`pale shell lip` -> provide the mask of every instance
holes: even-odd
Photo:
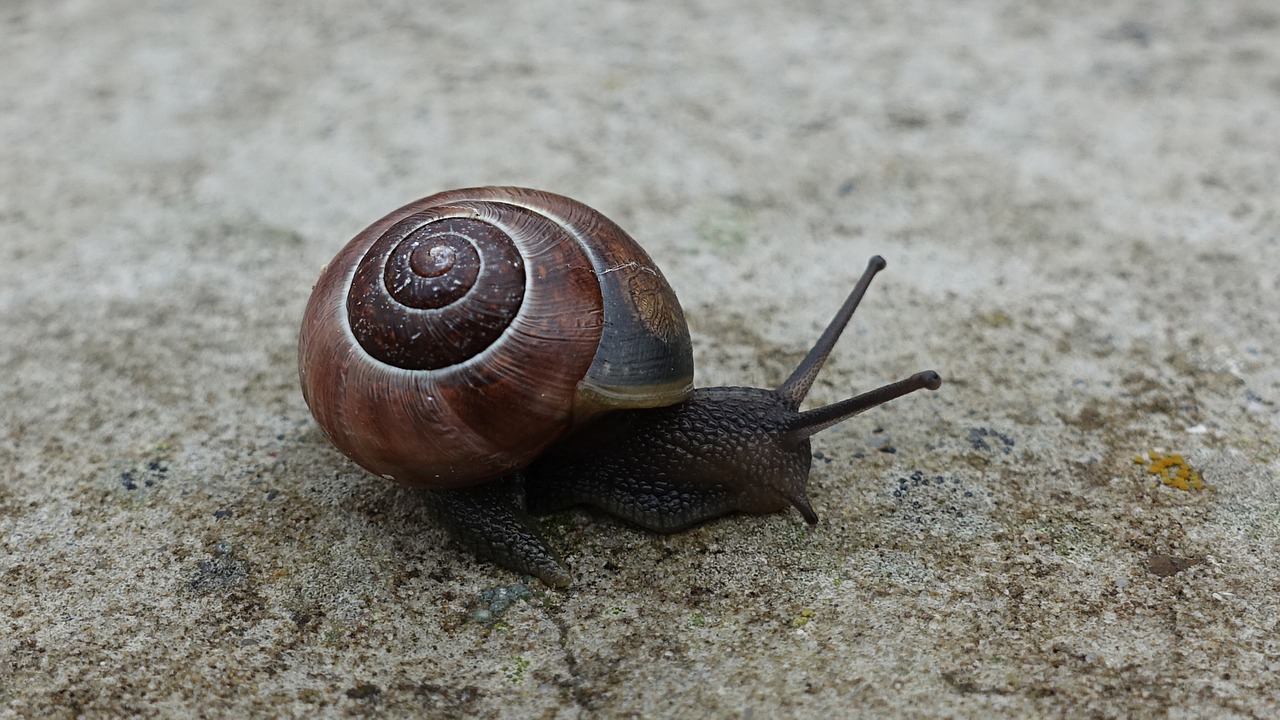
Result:
[[[579,383],[577,398],[575,404],[575,417],[579,420],[604,412],[620,409],[638,409],[664,407],[680,403],[687,399],[693,391],[693,383],[678,381],[663,385],[638,386],[618,388],[598,385],[588,376]]]

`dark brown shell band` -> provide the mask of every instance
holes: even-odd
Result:
[[[483,351],[500,337],[518,313],[525,296],[525,266],[518,249],[509,236],[495,225],[464,217],[448,217],[447,207],[411,216],[391,227],[369,248],[356,269],[347,300],[348,317],[353,335],[368,355],[394,367],[413,370],[438,369],[461,363]]]

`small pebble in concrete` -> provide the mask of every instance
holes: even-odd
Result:
[[[532,598],[532,593],[526,583],[516,583],[508,586],[499,586],[485,590],[478,595],[477,599],[479,606],[472,610],[469,617],[473,622],[482,623],[494,623],[518,600],[528,600]]]

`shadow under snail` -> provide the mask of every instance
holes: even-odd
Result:
[[[884,259],[875,256],[828,327],[792,375],[776,389],[722,387],[694,389],[690,334],[675,294],[646,252],[611,220],[577,201],[545,192],[506,186],[446,191],[411,203],[379,220],[348,243],[322,273],[306,307],[299,343],[300,379],[305,400],[325,434],[339,450],[373,474],[425,490],[457,539],[500,564],[561,588],[572,582],[568,569],[543,539],[532,517],[585,503],[650,530],[670,533],[731,512],[768,513],[794,506],[810,525],[818,521],[807,496],[811,436],[853,415],[922,388],[937,390],[941,377],[930,370],[828,406],[801,412],[801,403]]]

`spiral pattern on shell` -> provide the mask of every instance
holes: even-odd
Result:
[[[419,213],[399,222],[376,240],[361,260],[352,279],[347,305],[352,334],[370,356],[396,367],[415,370],[432,370],[454,365],[471,358],[496,341],[515,318],[525,295],[524,263],[516,243],[497,226],[476,220]]]
[[[304,397],[323,430],[340,450],[374,473],[417,487],[450,488],[483,482],[522,467],[569,430],[588,403],[647,406],[679,401],[692,383],[692,362],[687,328],[673,293],[644,251],[616,225],[584,205],[556,195],[514,188],[482,188],[439,193],[393,212],[354,238],[324,270],[307,306],[298,350]]]

